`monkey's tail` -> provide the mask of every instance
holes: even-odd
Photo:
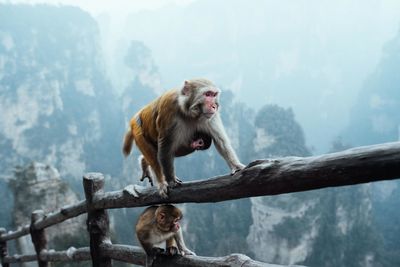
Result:
[[[129,129],[126,133],[124,138],[123,149],[123,154],[126,156],[128,156],[130,153],[132,149],[132,147],[134,140],[134,136],[131,129]]]

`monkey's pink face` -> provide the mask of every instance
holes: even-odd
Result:
[[[204,99],[204,101],[203,114],[208,118],[214,117],[212,116],[217,113],[219,105],[218,103],[218,99],[217,97],[219,92],[215,90],[209,90],[203,93]]]
[[[179,221],[180,223],[180,218],[175,218],[173,222],[172,223],[171,227],[171,231],[175,232],[179,231],[180,227]]]

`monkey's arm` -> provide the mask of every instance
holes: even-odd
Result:
[[[220,117],[216,115],[213,119],[211,126],[211,134],[214,141],[216,147],[218,151],[225,160],[230,168],[232,174],[244,168],[245,166],[239,160],[236,154],[231,145],[223,125]]]
[[[187,248],[184,242],[182,231],[181,227],[176,234],[174,236],[176,243],[178,247],[181,252],[182,255],[196,255],[195,253]]]

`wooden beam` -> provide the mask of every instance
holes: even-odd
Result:
[[[45,229],[37,229],[34,227],[34,223],[38,220],[43,218],[45,215],[43,210],[35,210],[31,215],[31,225],[30,229],[31,239],[34,246],[37,257],[38,266],[41,267],[48,267],[48,262],[44,260],[40,259],[40,252],[47,249],[47,239],[45,231]]]
[[[102,209],[97,209],[93,208],[93,200],[97,194],[101,194],[103,192],[104,184],[104,176],[99,173],[87,173],[83,178],[83,183],[87,206],[87,229],[89,233],[90,237],[90,251],[92,262],[92,267],[111,267],[112,265],[111,259],[103,254],[100,247],[103,243],[111,243],[110,239],[109,218],[106,210]]]
[[[184,256],[184,257],[177,255],[172,257],[168,256],[158,256],[153,263],[153,267],[220,267],[224,266],[229,267],[284,267],[288,265],[278,265],[265,263],[253,260],[247,256],[240,254],[232,254],[227,256],[221,257]],[[143,266],[145,263],[145,256],[144,252],[141,248],[132,246],[112,244],[105,244],[101,246],[101,248],[104,254],[115,260],[121,261]],[[294,265],[290,265],[290,267],[295,267]]]
[[[92,205],[98,209],[120,208],[145,206],[163,203],[183,203],[194,202],[198,203],[217,202],[235,199],[260,196],[274,195],[311,190],[329,187],[351,185],[400,178],[400,142],[396,142],[370,146],[360,147],[340,152],[309,157],[292,157],[258,160],[251,163],[243,170],[233,175],[225,175],[200,181],[186,182],[181,185],[171,189],[168,198],[164,199],[159,196],[156,187],[143,187],[135,185],[131,185],[122,190],[97,195]]]

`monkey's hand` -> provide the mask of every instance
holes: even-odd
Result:
[[[231,175],[233,175],[239,171],[240,171],[245,168],[245,165],[240,163],[238,163],[234,165],[231,170]]]
[[[192,251],[185,247],[186,248],[182,248],[181,251],[181,253],[183,256],[188,255],[192,255],[196,256],[196,254]]]
[[[163,183],[158,183],[158,191],[161,197],[164,198],[168,198],[168,183],[165,181],[161,182]]]

